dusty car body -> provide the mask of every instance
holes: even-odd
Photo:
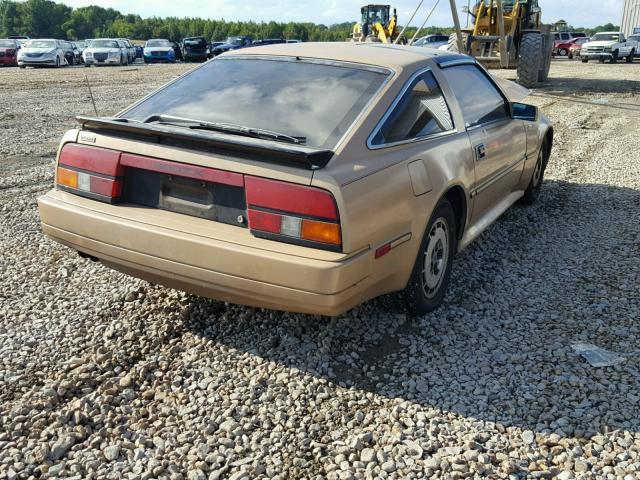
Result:
[[[429,49],[346,43],[342,44],[283,44],[226,53],[186,74],[112,118],[80,118],[81,127],[66,132],[58,151],[56,187],[38,200],[43,230],[49,237],[115,269],[143,279],[220,300],[280,310],[336,315],[378,295],[405,289],[409,309],[421,314],[437,307],[444,299],[454,254],[468,245],[517,200],[534,201],[539,190],[553,140],[552,126],[534,107],[509,101],[508,95],[473,58]]]

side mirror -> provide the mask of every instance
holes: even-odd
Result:
[[[538,107],[531,105],[522,103],[512,102],[511,105],[512,118],[517,119],[529,121],[536,121],[538,117]]]

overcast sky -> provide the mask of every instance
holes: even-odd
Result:
[[[92,5],[115,8],[124,13],[134,13],[144,17],[159,16],[222,18],[227,20],[284,21],[307,21],[328,24],[357,20],[359,14],[359,7],[368,2],[363,0],[285,0],[279,1],[257,0],[96,0],[92,1],[80,0],[62,0],[62,2],[75,7]],[[623,0],[540,0],[544,23],[552,23],[562,18],[568,21],[571,25],[590,27],[610,22],[620,24]],[[441,1],[428,25],[445,26],[452,25],[448,0]],[[393,6],[397,6],[400,24],[407,21],[418,2],[411,0],[386,0]],[[436,0],[424,0],[421,12],[411,24],[420,24]],[[466,5],[467,0],[457,0],[459,6]],[[460,19],[464,23],[466,16]]]

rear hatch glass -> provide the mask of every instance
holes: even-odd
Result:
[[[122,114],[122,117],[143,122],[153,116],[166,115],[202,121],[273,131],[300,139],[302,145],[328,149],[334,148],[382,85],[389,74],[385,69],[332,62],[306,60],[292,57],[255,58],[241,57],[219,57],[175,81]]]

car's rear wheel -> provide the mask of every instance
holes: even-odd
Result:
[[[561,48],[559,51],[559,55],[562,56],[567,56],[568,54],[568,50],[565,48]]]
[[[531,205],[536,201],[539,195],[544,177],[545,162],[544,153],[546,147],[543,145],[540,150],[531,180],[525,192],[521,202],[526,205]]]
[[[404,292],[408,310],[412,313],[420,315],[427,313],[439,307],[443,301],[449,283],[453,257],[457,249],[456,223],[453,208],[447,199],[442,199],[435,209],[426,229],[415,263],[411,278]]]
[[[588,57],[581,57],[581,62],[584,63],[588,63]]]
[[[626,58],[626,63],[632,63],[635,55],[635,50],[632,50],[628,56]]]

